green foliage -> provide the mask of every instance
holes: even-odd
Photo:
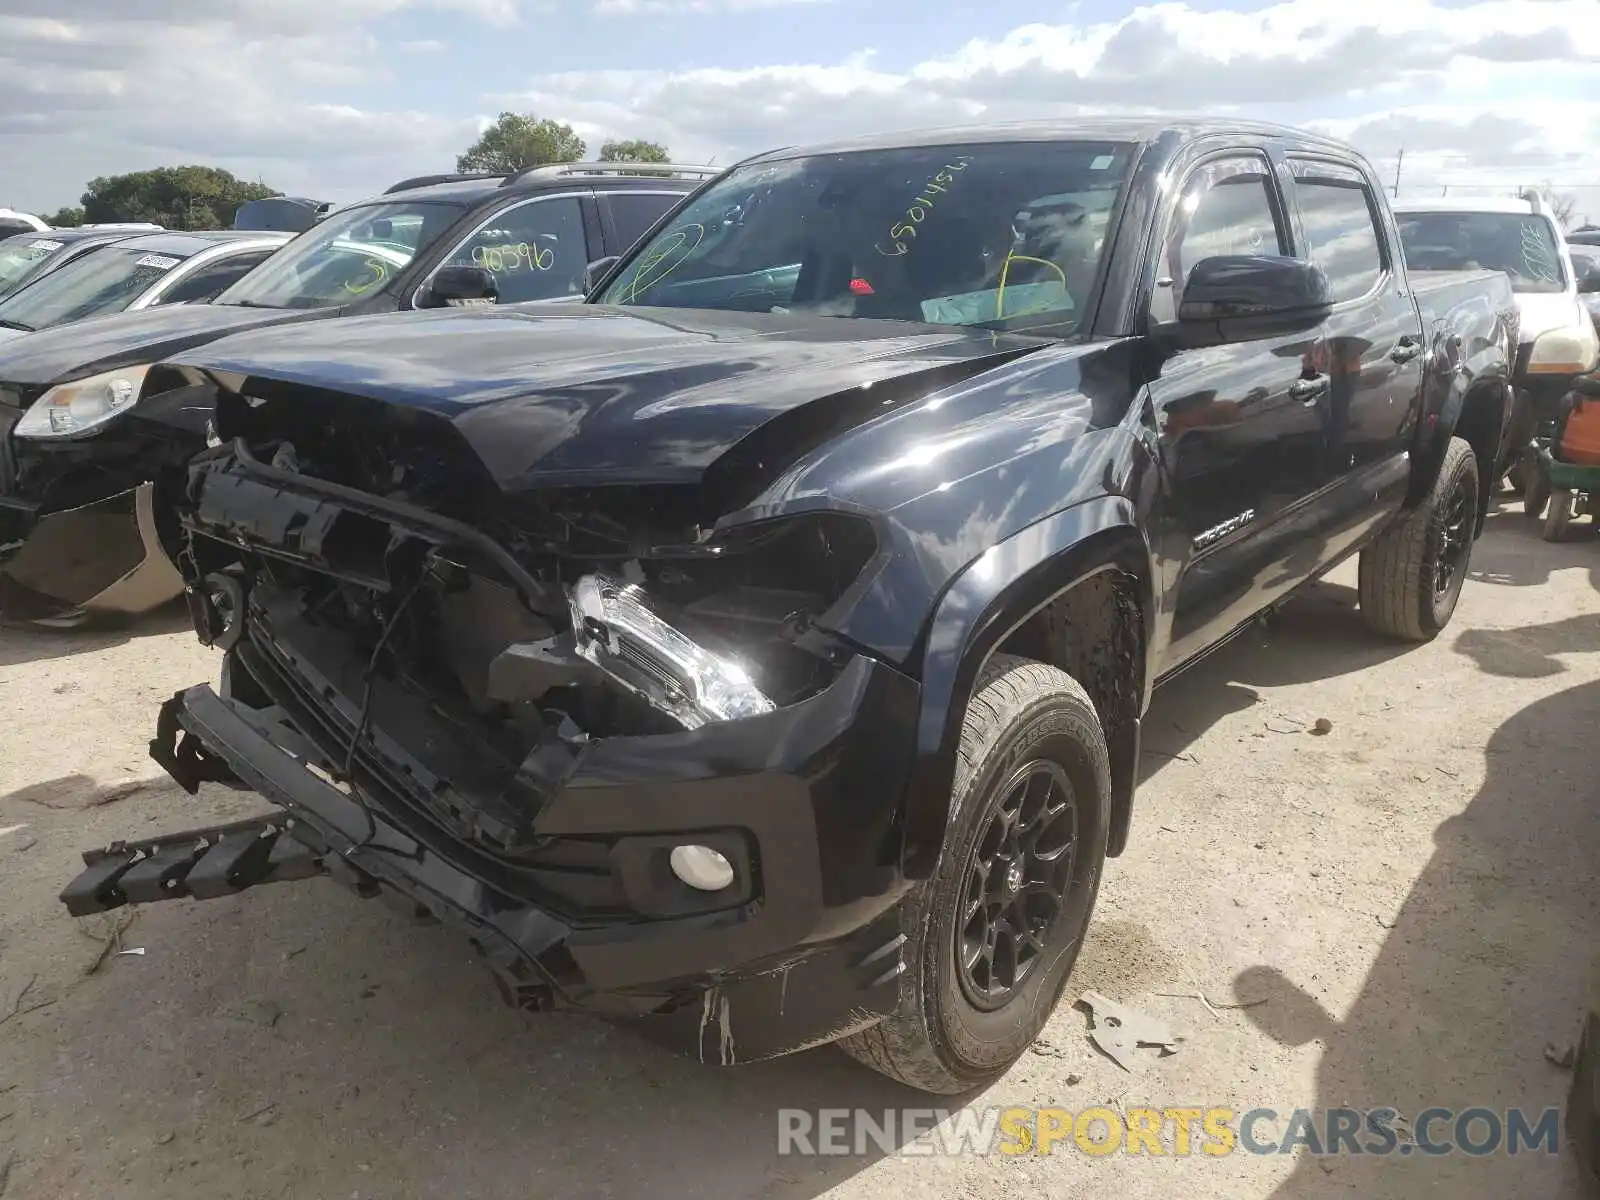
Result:
[[[53,228],[73,228],[81,225],[85,222],[84,209],[76,207],[63,207],[53,214],[40,214],[42,219]]]
[[[238,207],[247,201],[282,194],[266,185],[239,180],[226,170],[205,166],[194,165],[163,168],[93,179],[82,197],[82,223],[128,222],[153,222],[170,229],[230,229]]]
[[[510,173],[534,166],[581,160],[586,148],[585,143],[569,125],[548,119],[540,120],[529,114],[502,112],[469,149],[457,159],[457,170],[461,172],[480,171]]]
[[[603,144],[599,157],[599,161],[614,162],[666,163],[671,161],[667,148],[658,143],[642,140],[609,140]]]

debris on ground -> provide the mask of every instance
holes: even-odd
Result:
[[[1164,992],[1152,993],[1156,996],[1167,998],[1178,998],[1198,1000],[1215,1016],[1220,1016],[1220,1010],[1240,1010],[1254,1008],[1266,1003],[1265,998],[1240,1003],[1225,1003],[1210,1001],[1200,990],[1181,993]]]
[[[44,999],[23,1008],[23,1002],[31,991],[38,978],[36,973],[24,984],[13,1001],[9,1011],[0,1016],[0,1026],[14,1018],[43,1008],[55,1003],[54,998]]]
[[[90,930],[85,922],[80,922],[80,929],[87,936],[101,941],[101,947],[98,953],[85,970],[85,976],[94,975],[115,950],[120,953],[122,949],[122,937],[138,918],[139,914],[138,910],[134,910],[124,918],[113,917],[109,926],[102,925],[101,931]]]
[[[1571,1070],[1576,1062],[1576,1047],[1569,1043],[1558,1046],[1552,1043],[1547,1043],[1543,1052],[1546,1060],[1563,1070]]]
[[[1123,1069],[1131,1072],[1134,1052],[1140,1046],[1158,1047],[1163,1056],[1175,1053],[1180,1038],[1163,1022],[1131,1007],[1119,1004],[1094,991],[1085,991],[1077,1001],[1090,1009],[1091,1024],[1089,1035],[1092,1042]]]
[[[1333,728],[1333,724],[1330,719],[1323,717],[1318,717],[1314,723],[1311,730],[1312,734],[1318,736],[1324,736],[1331,732]]]

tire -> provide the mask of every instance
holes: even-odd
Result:
[[[1525,492],[1528,485],[1528,471],[1520,458],[1509,468],[1505,476],[1505,482],[1509,484],[1512,490],[1519,492]]]
[[[1536,519],[1542,516],[1551,495],[1551,485],[1548,477],[1543,470],[1533,469],[1523,493],[1523,511],[1526,516]]]
[[[1548,542],[1559,542],[1564,538],[1573,517],[1574,492],[1569,489],[1555,489],[1551,494],[1542,531],[1542,538]]]
[[[840,1040],[839,1046],[858,1061],[913,1088],[936,1094],[956,1094],[984,1085],[1002,1075],[1030,1047],[1057,1004],[1088,928],[1104,864],[1109,822],[1110,772],[1106,739],[1093,705],[1079,682],[1052,666],[1007,655],[995,655],[980,673],[961,731],[946,842],[934,871],[904,902],[905,963],[898,1010],[878,1024]],[[1012,905],[1033,905],[1037,950],[1010,940],[1018,965],[1027,954],[1031,964],[1007,987],[1011,958],[997,939],[987,966],[980,950],[977,966],[965,969],[958,963],[958,936],[966,949],[990,944],[982,935],[994,911],[1016,913]],[[1023,818],[1052,811],[1052,796],[1066,797],[1075,820],[1071,841],[1050,864],[1026,857],[1024,869],[996,876],[990,851],[1013,826],[1048,852],[1061,841],[1067,816]],[[1049,905],[1037,880],[1056,872],[1061,904]],[[1020,794],[1017,819],[1007,825],[1005,815]],[[994,893],[1013,898],[984,903]],[[993,893],[977,892],[984,879]]]
[[[1452,438],[1428,496],[1415,510],[1388,528],[1359,555],[1359,601],[1364,620],[1374,631],[1411,641],[1429,641],[1444,629],[1453,615],[1468,568],[1476,529],[1479,492],[1477,464],[1471,446],[1462,438]]]

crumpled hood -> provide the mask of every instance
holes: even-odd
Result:
[[[453,425],[503,489],[631,482],[692,483],[736,445],[752,467],[770,467],[836,432],[1051,342],[1045,339],[897,322],[773,314],[560,305],[476,309],[348,319],[313,328],[276,329],[227,338],[170,360],[209,371],[226,386],[249,391],[251,376],[361,397],[431,414]]]
[[[206,304],[161,307],[92,318],[26,334],[17,333],[16,339],[0,342],[0,382],[27,386],[57,384],[123,366],[149,363],[237,330],[335,315],[337,310],[277,310]]]

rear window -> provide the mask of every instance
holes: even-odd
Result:
[[[1452,270],[1485,269],[1505,272],[1515,291],[1521,293],[1558,293],[1566,290],[1567,280],[1554,227],[1548,219],[1534,215],[1460,212],[1412,212],[1397,215],[1407,266],[1417,270]]]
[[[35,330],[75,320],[122,311],[188,257],[150,252],[120,244],[89,251],[0,303],[0,321]]]

